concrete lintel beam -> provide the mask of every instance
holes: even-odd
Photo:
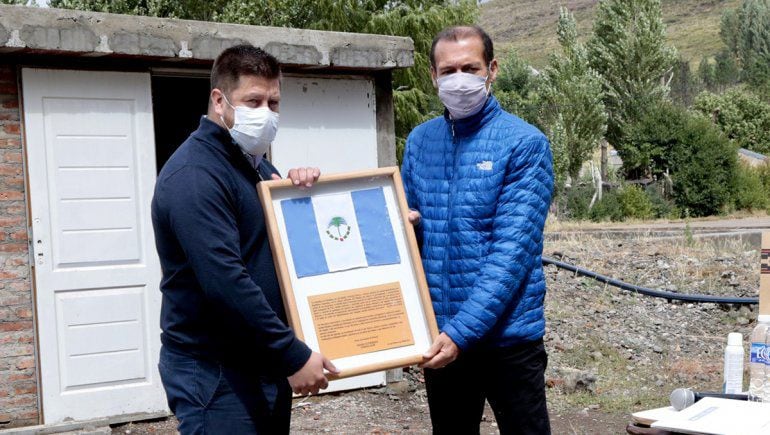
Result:
[[[211,61],[225,48],[242,43],[249,43],[261,47],[278,58],[283,65],[300,67],[323,68],[387,70],[414,66],[414,44],[411,38],[376,35],[253,26],[100,13],[48,8],[0,5],[0,52],[50,52],[60,55],[69,53],[80,56],[130,56],[160,59]]]

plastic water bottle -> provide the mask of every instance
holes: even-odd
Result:
[[[750,367],[749,400],[770,402],[770,360],[770,348],[768,345],[768,331],[770,328],[770,315],[758,315],[758,323],[751,335],[751,346],[749,363]]]
[[[730,394],[740,394],[743,390],[743,371],[744,357],[743,338],[741,333],[729,333],[724,355],[724,366],[723,377],[724,381],[723,388],[723,393]]]

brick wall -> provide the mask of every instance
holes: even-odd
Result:
[[[33,308],[28,248],[25,190],[23,168],[19,100],[15,65],[0,65],[0,428],[38,424],[38,406],[36,372],[34,353]]]

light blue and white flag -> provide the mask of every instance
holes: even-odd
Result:
[[[295,271],[299,278],[362,267],[401,263],[382,187],[344,193],[324,195],[310,198],[299,198],[282,200],[281,205]]]

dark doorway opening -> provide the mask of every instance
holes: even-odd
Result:
[[[159,172],[168,159],[173,153],[199,125],[200,119],[207,111],[210,85],[208,77],[153,76],[151,80],[154,123],[155,145],[157,171]]]

